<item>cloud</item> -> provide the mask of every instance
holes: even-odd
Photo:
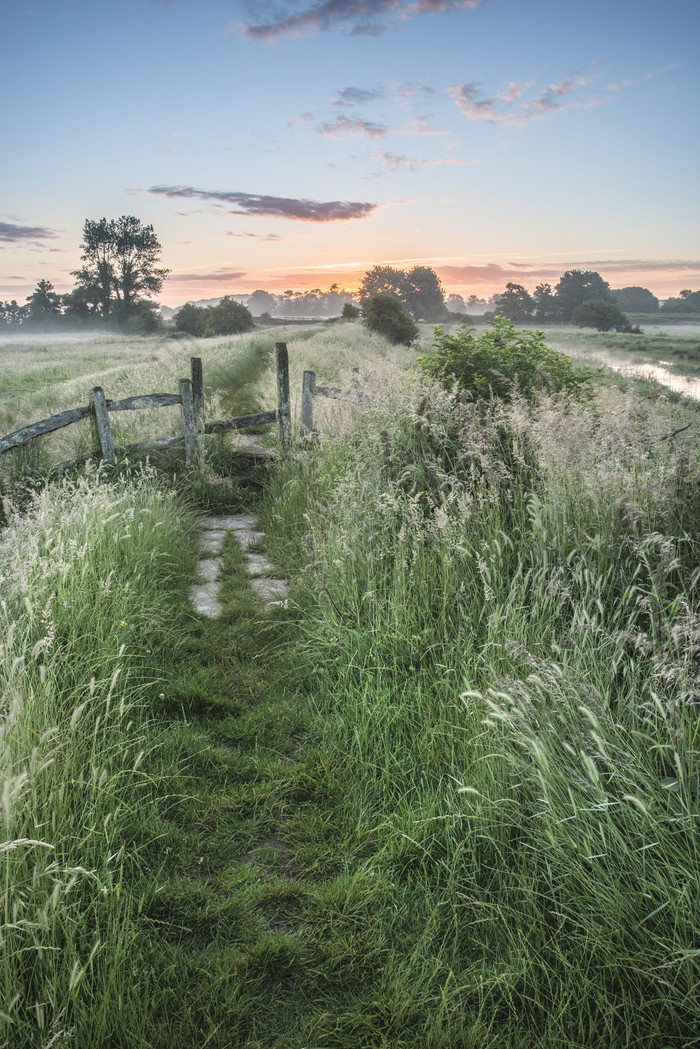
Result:
[[[388,152],[377,153],[377,158],[384,166],[393,171],[413,171],[420,167],[438,165],[442,162],[437,159],[424,159],[414,155],[398,154]]]
[[[4,222],[0,222],[0,242],[11,243],[16,243],[22,241],[50,239],[54,238],[59,235],[56,231],[46,227],[37,227],[23,226],[11,223]]]
[[[263,235],[247,232],[242,232],[238,233],[230,231],[226,231],[226,236],[237,238],[246,238],[259,239],[263,241],[284,241],[286,238],[276,234],[271,234]]]
[[[459,108],[470,120],[487,122],[496,125],[522,126],[533,120],[543,119],[559,110],[599,104],[602,100],[598,95],[581,100],[567,100],[571,95],[591,83],[592,78],[577,75],[564,77],[557,82],[551,84],[534,97],[523,97],[534,85],[532,81],[519,84],[511,82],[505,90],[492,95],[484,94],[479,84],[475,82],[451,86],[447,93],[454,98]]]
[[[362,135],[374,139],[385,137],[390,130],[387,126],[360,119],[351,119],[344,116],[335,121],[326,123],[317,128],[320,133],[332,138]]]
[[[298,4],[285,0],[270,21],[253,23],[241,23],[241,30],[251,39],[268,42],[287,35],[304,36],[326,31],[343,33],[347,35],[378,35],[389,28],[384,16],[406,19],[418,14],[428,14],[477,7],[483,0],[319,0],[295,11]],[[265,6],[258,0],[248,5],[255,14]]]
[[[384,93],[381,89],[371,90],[354,87],[346,87],[338,92],[336,97],[332,99],[331,105],[349,107],[366,104],[382,97]]]
[[[660,288],[671,281],[680,282],[700,279],[700,261],[672,259],[659,260],[649,259],[590,259],[579,261],[574,260],[558,262],[520,263],[509,261],[505,264],[495,263],[477,264],[435,265],[444,283],[479,286],[502,287],[509,281],[524,284],[533,290],[536,284],[544,281],[556,284],[564,272],[574,269],[595,271],[618,286],[639,284],[648,281]]]
[[[218,284],[226,284],[246,276],[246,272],[232,272],[221,273],[221,272],[206,274],[195,274],[191,273],[179,274],[171,274],[166,278],[169,283],[182,283],[186,284],[195,283]]]
[[[219,206],[232,205],[227,214],[280,218],[310,222],[327,222],[366,218],[376,210],[379,205],[365,202],[338,201],[322,202],[312,200],[252,194],[238,192],[208,191],[187,186],[154,186],[149,189],[150,193],[167,197],[206,200]]]

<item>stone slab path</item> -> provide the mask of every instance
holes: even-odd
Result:
[[[196,611],[211,618],[218,616],[222,610],[219,594],[220,584],[218,578],[222,563],[221,552],[227,534],[232,533],[246,555],[246,559],[253,589],[257,592],[266,610],[275,607],[285,606],[288,593],[287,583],[268,574],[274,571],[274,566],[263,554],[247,552],[251,546],[259,544],[265,535],[258,529],[258,520],[254,515],[239,513],[222,516],[209,516],[201,519],[202,531],[198,541],[202,557],[198,564],[198,576],[205,581],[193,584],[190,589],[190,599]]]

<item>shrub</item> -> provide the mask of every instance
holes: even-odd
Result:
[[[633,332],[629,319],[615,303],[602,300],[589,300],[576,308],[573,313],[572,320],[578,327],[592,327],[601,332],[607,332],[613,330],[620,332]]]
[[[360,315],[360,308],[348,301],[346,301],[343,307],[341,315],[342,319],[357,319]]]
[[[419,329],[400,301],[390,293],[380,292],[370,297],[365,304],[363,312],[366,325],[372,331],[387,338],[391,343],[409,345],[418,337]]]
[[[515,384],[526,397],[543,387],[553,391],[563,390],[581,399],[590,398],[593,374],[590,368],[576,369],[568,356],[545,345],[543,331],[518,330],[506,318],[495,316],[487,331],[476,338],[464,324],[453,333],[447,333],[439,326],[435,326],[432,353],[418,358],[419,365],[426,374],[441,379],[447,384],[456,380],[461,387],[477,396],[494,395],[508,400]]]
[[[209,310],[208,322],[216,335],[229,335],[252,331],[255,327],[252,315],[249,309],[229,296],[224,296],[217,305]]]
[[[181,307],[174,316],[175,325],[178,331],[197,337],[203,336],[207,323],[209,311],[206,307],[198,307],[194,303],[188,302]]]

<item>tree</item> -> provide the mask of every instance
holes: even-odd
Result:
[[[596,271],[587,271],[573,270],[564,272],[556,287],[556,296],[562,319],[567,322],[572,321],[574,310],[583,303],[590,300],[608,300],[610,296],[610,286]]]
[[[135,216],[122,216],[116,220],[86,220],[84,225],[81,257],[85,265],[73,273],[79,287],[96,303],[103,318],[116,317],[120,322],[138,311],[138,303],[145,294],[158,294],[162,289],[164,279],[170,271],[159,267],[161,247],[151,225],[145,226]]]
[[[262,289],[257,289],[248,298],[247,304],[248,308],[253,316],[260,316],[265,313],[272,314],[276,307],[278,301],[276,296]]]
[[[656,313],[659,308],[659,300],[648,289],[638,286],[632,286],[619,289],[611,290],[612,301],[623,311],[635,313]]]
[[[255,327],[252,315],[248,308],[235,300],[229,295],[222,298],[216,306],[210,308],[208,312],[207,327],[216,335],[231,335],[251,331]]]
[[[400,301],[392,294],[388,292],[380,292],[369,297],[363,308],[363,312],[366,325],[372,331],[383,336],[395,344],[409,345],[417,338],[419,331],[417,326]]]
[[[375,265],[372,269],[366,272],[362,280],[359,291],[360,304],[364,306],[371,296],[381,293],[393,295],[396,299],[403,301],[405,286],[405,272],[389,266]]]
[[[209,317],[209,309],[204,307],[197,307],[192,301],[185,304],[174,314],[173,319],[177,330],[196,337],[202,337],[206,328]]]
[[[535,319],[538,321],[553,321],[560,318],[560,311],[556,296],[549,283],[542,283],[537,286],[533,295],[533,299],[535,310]]]
[[[404,288],[402,298],[407,308],[414,318],[432,323],[436,323],[446,318],[448,312],[445,303],[444,289],[438,276],[432,268],[424,266],[416,266],[405,275]]]
[[[431,267],[418,266],[407,272],[388,266],[377,265],[367,272],[363,278],[359,293],[360,301],[363,306],[371,296],[381,293],[391,295],[402,303],[414,318],[432,322],[443,320],[447,314],[443,286],[435,271]]]
[[[464,299],[460,294],[452,293],[447,297],[446,302],[447,309],[451,312],[458,312],[462,313],[466,312],[466,304]]]
[[[603,300],[589,300],[578,306],[574,311],[572,319],[574,323],[580,327],[592,327],[601,332],[606,332],[614,330],[618,332],[628,332],[632,330],[629,319],[614,302]]]
[[[63,312],[65,317],[85,322],[100,315],[100,306],[89,288],[79,285],[62,296]]]
[[[0,323],[8,327],[19,327],[26,319],[29,313],[29,307],[25,305],[19,305],[15,299],[0,303]]]
[[[350,301],[346,301],[343,307],[341,315],[343,319],[350,320],[357,319],[360,315],[360,309],[351,302]]]
[[[531,319],[535,306],[533,298],[522,285],[508,282],[504,293],[495,296],[496,312],[514,322],[525,322]]]
[[[62,297],[54,291],[53,284],[47,280],[41,279],[38,283],[32,295],[27,297],[28,311],[27,323],[34,327],[45,327],[54,325],[61,315]]]

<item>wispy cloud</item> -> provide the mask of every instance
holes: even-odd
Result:
[[[258,239],[266,242],[271,241],[283,241],[288,238],[275,234],[269,234],[263,235],[247,232],[238,232],[226,231],[226,236],[237,238],[245,238]]]
[[[413,171],[420,167],[433,166],[438,165],[442,162],[438,159],[428,159],[406,154],[398,154],[390,152],[377,153],[377,160],[388,169],[394,171]]]
[[[647,72],[645,75],[647,79],[652,79],[661,74],[680,67],[679,61],[671,64],[653,69]]]
[[[32,241],[50,239],[57,237],[58,232],[46,227],[35,227],[19,225],[12,223],[4,222],[0,222],[0,242],[9,243],[16,243],[24,241]]]
[[[226,209],[227,214],[280,218],[309,222],[327,222],[366,218],[380,205],[364,202],[339,201],[321,202],[312,200],[223,191],[209,191],[187,186],[153,186],[147,192],[165,197],[204,200]]]
[[[384,93],[382,89],[377,89],[371,90],[351,86],[341,89],[332,100],[331,104],[336,106],[351,107],[358,105],[363,105],[383,97]]]
[[[206,284],[227,284],[246,276],[246,272],[239,272],[235,271],[223,272],[218,272],[210,273],[194,273],[170,274],[167,278],[168,283],[183,284],[201,283]]]
[[[520,84],[512,83],[503,91],[490,95],[484,93],[480,84],[473,82],[451,86],[447,93],[454,98],[459,108],[469,120],[486,122],[496,125],[522,126],[531,121],[542,119],[560,110],[600,104],[602,98],[594,96],[571,98],[575,93],[590,84],[593,78],[574,74],[549,85],[534,96],[526,96],[535,83],[529,82]]]
[[[241,24],[242,32],[251,39],[268,42],[287,35],[305,36],[325,32],[341,32],[347,35],[377,35],[389,28],[390,20],[407,19],[419,14],[428,14],[477,7],[483,0],[318,0],[297,10],[299,4],[285,0],[269,21],[245,22]],[[267,5],[257,0],[247,5],[253,11],[253,17],[265,17]]]
[[[363,136],[373,139],[384,138],[390,130],[388,126],[361,119],[351,119],[344,116],[336,120],[322,124],[317,129],[320,133],[332,138],[340,138],[350,136]]]

